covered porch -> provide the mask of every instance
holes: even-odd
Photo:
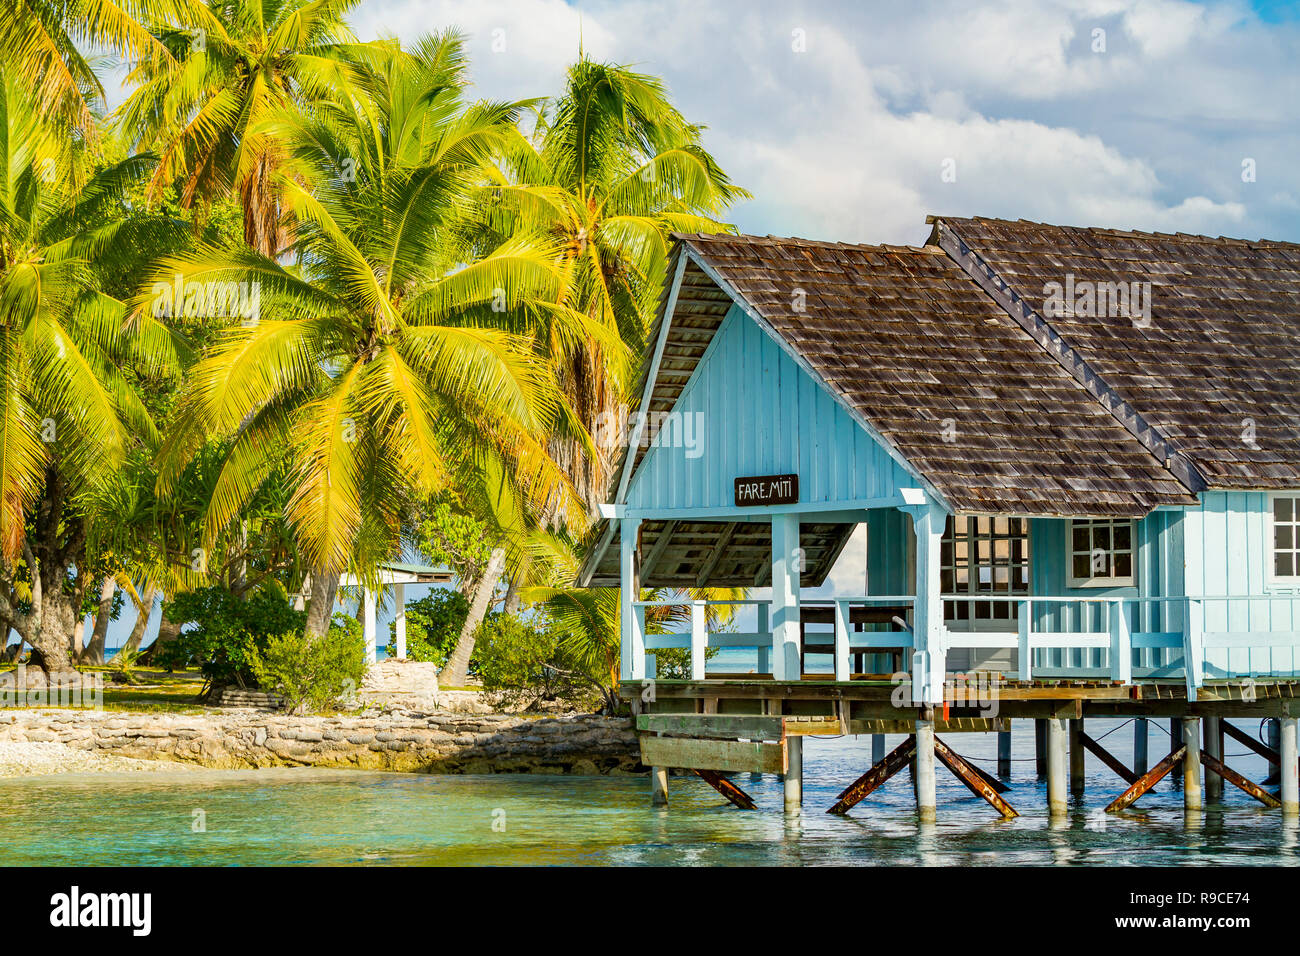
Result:
[[[598,580],[622,589],[622,678],[631,697],[643,681],[664,679],[655,659],[661,650],[688,651],[690,681],[886,681],[908,688],[908,704],[939,705],[996,682],[1092,681],[1125,684],[1156,681],[1182,684],[1190,701],[1207,682],[1295,677],[1300,639],[1300,595],[1273,593],[1184,594],[1181,512],[1135,520],[1123,548],[1100,559],[1118,565],[1120,586],[1088,588],[1070,578],[1068,542],[1064,557],[1057,549],[1067,534],[1105,523],[1092,518],[1037,520],[1020,519],[952,515],[914,488],[896,500],[828,510],[814,507],[757,508],[748,513],[614,513]],[[814,598],[805,592],[823,583],[859,523],[867,528],[866,571],[861,592]],[[691,589],[742,587],[769,592],[720,601],[691,596]],[[646,589],[672,589],[669,595],[646,595]],[[1076,585],[1050,591],[1056,579]],[[665,627],[664,618],[690,622]]]

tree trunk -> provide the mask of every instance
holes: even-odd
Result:
[[[52,681],[65,680],[69,674],[76,674],[69,653],[70,637],[77,624],[80,601],[73,595],[63,593],[58,589],[52,588],[40,597],[41,609],[38,626],[26,637],[42,667]]]
[[[496,586],[504,571],[505,549],[499,545],[492,552],[483,574],[472,591],[469,611],[451,656],[438,675],[439,686],[443,688],[464,686],[468,673],[470,660],[474,649],[477,632],[492,602]]]
[[[513,615],[518,613],[521,605],[521,589],[522,571],[511,576],[508,584],[503,606],[505,613]]]
[[[311,575],[311,587],[307,610],[306,633],[308,637],[320,637],[326,634],[330,626],[340,578],[339,573],[331,573],[314,569]]]
[[[141,655],[136,663],[144,665],[154,665],[157,653],[179,637],[181,630],[181,625],[170,621],[167,616],[167,611],[170,601],[164,594],[160,609],[160,623],[158,633],[154,641]]]
[[[138,609],[137,618],[127,640],[119,652],[119,657],[133,654],[138,651],[148,626],[157,591],[156,585],[150,583],[141,596],[141,605]]]
[[[115,577],[110,575],[105,577],[101,590],[101,597],[97,607],[91,641],[87,645],[78,659],[78,664],[103,666],[105,658],[106,634],[110,622],[116,587]]]
[[[84,651],[85,647],[85,637],[87,626],[87,616],[83,614],[74,629],[70,644],[72,660],[79,660]]]

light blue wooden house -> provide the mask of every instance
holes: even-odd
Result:
[[[1012,680],[1176,681],[1192,700],[1206,683],[1293,680],[1300,667],[1300,245],[938,217],[924,247],[869,247],[772,238],[681,236],[676,245],[638,405],[629,418],[624,456],[580,584],[623,587],[623,679],[634,684],[653,672],[658,649],[690,648],[693,681],[719,679],[706,647],[751,648],[753,678],[786,681],[908,672],[917,703],[940,704],[958,675],[997,674]],[[821,584],[859,524],[867,527],[867,569],[861,593],[801,602],[801,590]],[[691,604],[691,628],[679,634],[648,633],[642,587],[683,589],[666,603]],[[716,607],[681,595],[704,586],[752,588],[730,628],[716,626]]]

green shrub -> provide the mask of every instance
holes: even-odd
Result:
[[[242,600],[225,588],[213,586],[177,595],[167,607],[168,619],[183,626],[191,625],[172,642],[161,649],[155,662],[167,668],[196,666],[211,685],[234,683],[243,686],[255,685],[256,679],[252,669],[252,659],[271,635],[304,630],[307,616],[282,598],[259,591]]]
[[[560,698],[588,698],[591,694],[590,682],[581,672],[580,665],[563,646],[557,633],[506,613],[493,613],[485,620],[477,635],[473,661],[485,690],[503,692],[506,699],[554,700]]]
[[[451,654],[469,611],[469,603],[463,595],[455,590],[434,588],[426,597],[406,603],[407,639],[407,658],[417,661],[431,662],[441,667]],[[388,646],[388,657],[396,657],[395,623],[390,622],[390,640]]]
[[[252,668],[261,688],[283,695],[287,709],[293,713],[322,710],[353,696],[363,677],[366,667],[364,641],[347,627],[334,626],[322,637],[310,639],[300,629],[267,637],[264,650],[254,650]]]

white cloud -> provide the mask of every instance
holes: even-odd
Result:
[[[554,94],[580,42],[593,57],[627,63],[663,77],[686,116],[709,127],[706,142],[733,176],[757,196],[732,215],[744,231],[868,242],[918,242],[924,238],[926,213],[998,215],[1064,223],[1298,238],[1293,206],[1266,197],[1300,194],[1300,178],[1290,160],[1300,142],[1291,114],[1300,86],[1293,64],[1297,35],[1294,24],[1268,33],[1240,2],[1199,4],[1178,0],[1056,0],[1048,3],[929,1],[917,8],[831,3],[777,9],[764,5],[667,0],[570,4],[557,0],[504,0],[489,4],[467,0],[370,0],[353,20],[362,36],[386,32],[408,37],[456,24],[470,34],[475,82],[483,97],[516,98]],[[1241,156],[1258,158],[1262,181],[1253,190],[1239,181]],[[944,182],[940,166],[949,158],[956,163],[956,182]],[[1093,29],[1106,30],[1106,52],[1093,52]],[[795,29],[803,31],[806,53],[791,48]]]

